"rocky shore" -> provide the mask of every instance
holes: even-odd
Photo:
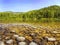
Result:
[[[46,27],[41,26],[37,27],[32,25],[26,24],[0,24],[0,45],[60,45],[60,32],[54,29],[53,29]],[[60,28],[59,29],[60,31]],[[52,31],[51,32],[51,30],[52,30]]]

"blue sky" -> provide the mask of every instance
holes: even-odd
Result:
[[[37,9],[44,8],[42,7],[47,7],[51,5],[60,5],[60,0],[0,0],[0,12],[7,11],[20,12],[24,12]]]

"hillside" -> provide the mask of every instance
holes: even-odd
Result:
[[[60,6],[54,5],[52,6],[46,7],[41,9],[29,11],[30,12],[10,12],[12,11],[4,12],[0,12],[0,23],[1,23],[8,22],[6,23],[10,22],[53,22],[51,21],[57,22],[58,21],[59,23],[60,19]],[[33,18],[33,21],[32,20]]]

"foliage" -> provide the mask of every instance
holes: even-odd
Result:
[[[34,10],[27,12],[0,12],[0,23],[4,22],[45,22],[56,21],[60,21],[60,6],[54,5],[55,6],[51,6],[43,8],[38,10]],[[52,20],[51,21],[51,19],[52,19]],[[32,20],[33,20],[34,21],[32,21]]]

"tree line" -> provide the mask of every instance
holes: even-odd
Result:
[[[0,12],[0,22],[45,22],[56,21],[60,21],[60,6],[54,5],[55,6],[51,6],[43,8],[38,10],[34,10],[26,12]]]

